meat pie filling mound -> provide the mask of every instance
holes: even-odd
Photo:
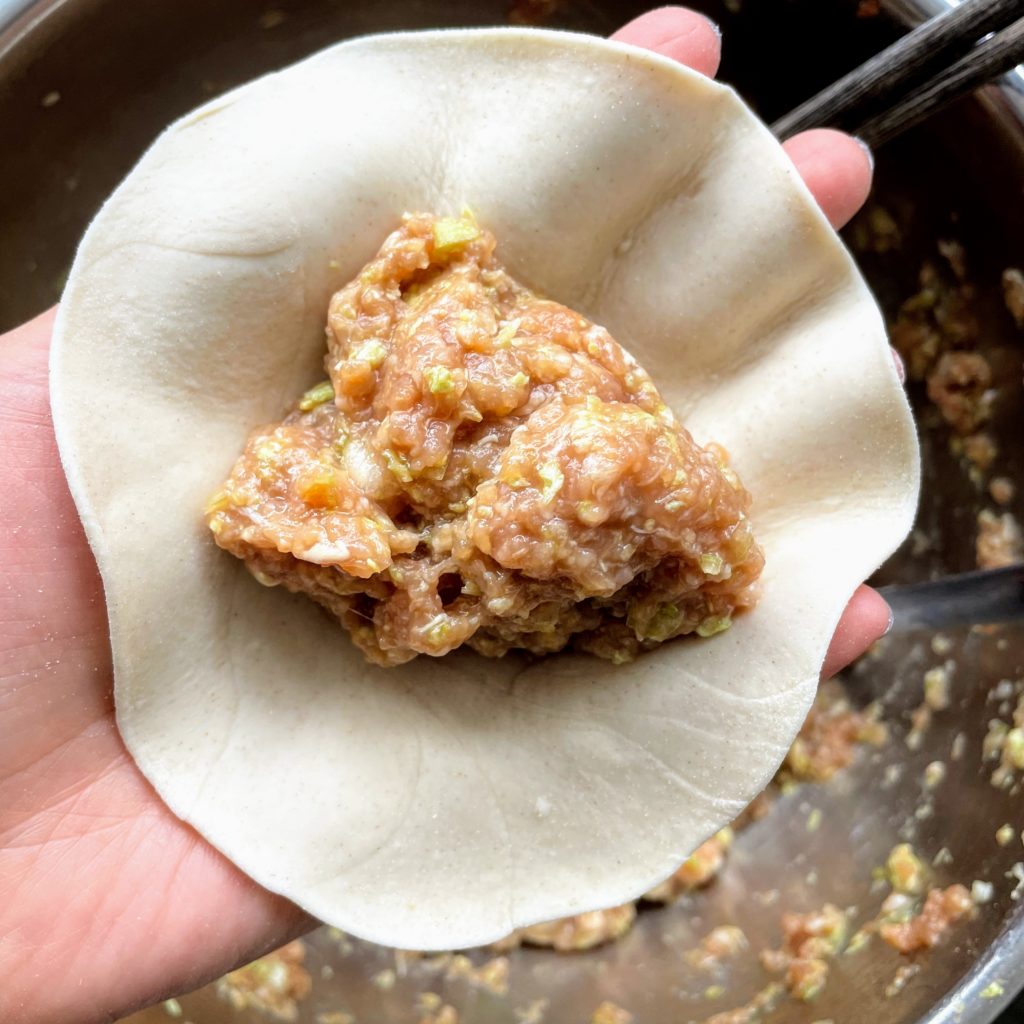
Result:
[[[334,295],[328,311],[326,368],[329,379],[307,391],[283,421],[256,430],[205,515],[218,545],[241,559],[260,582],[307,594],[340,620],[370,662],[393,667],[421,654],[440,656],[464,644],[489,657],[520,649],[540,656],[571,646],[619,663],[685,633],[709,637],[728,628],[735,614],[754,605],[763,558],[747,517],[751,499],[717,445],[698,446],[667,407],[650,377],[604,328],[518,284],[494,257],[495,239],[470,216],[443,218],[409,214],[358,277]]]

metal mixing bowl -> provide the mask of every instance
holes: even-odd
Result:
[[[725,873],[709,888],[671,908],[644,912],[628,937],[608,948],[567,956],[531,949],[512,953],[508,995],[437,977],[437,969],[412,961],[386,991],[368,980],[396,963],[393,952],[357,943],[346,951],[325,929],[311,936],[305,962],[315,978],[313,993],[298,1007],[301,1022],[342,1009],[371,1024],[418,1020],[414,997],[429,988],[460,1009],[460,1024],[510,1024],[531,1001],[546,998],[548,1022],[586,1021],[605,998],[631,1010],[639,1024],[697,1021],[746,1001],[767,979],[753,956],[731,969],[726,993],[708,999],[708,980],[687,966],[681,954],[717,923],[741,923],[754,949],[778,945],[780,910],[808,910],[831,900],[863,921],[876,911],[883,895],[871,876],[896,841],[909,840],[929,859],[945,846],[953,859],[934,868],[938,883],[990,881],[995,898],[944,944],[915,960],[922,967],[897,995],[885,993],[904,959],[880,942],[836,961],[827,989],[812,1006],[789,1000],[765,1018],[771,1021],[982,1023],[995,1018],[1024,976],[1024,916],[1012,872],[1023,857],[1019,796],[992,786],[980,753],[987,722],[1000,711],[991,690],[1024,673],[1024,628],[951,633],[952,653],[937,656],[927,635],[892,639],[847,674],[855,701],[882,700],[893,738],[827,786],[807,786],[783,798],[768,817],[742,832]],[[509,0],[164,0],[47,0],[33,4],[0,2],[0,93],[0,328],[11,326],[56,301],[77,239],[99,204],[165,123],[216,93],[348,35],[397,28],[505,23]],[[860,252],[862,266],[889,315],[915,288],[921,262],[939,259],[938,240],[962,242],[977,294],[978,346],[990,356],[1000,393],[993,430],[1001,445],[994,472],[1022,480],[1020,337],[1003,305],[998,278],[1003,267],[1023,259],[1020,184],[1024,179],[1023,107],[1017,80],[957,106],[879,152],[875,202],[890,214],[902,235],[897,250]],[[879,17],[855,17],[855,0],[710,0],[696,3],[724,25],[726,45],[723,73],[770,119],[882,46],[906,24],[942,7],[943,0],[898,0]],[[910,385],[922,433],[927,472],[917,532],[879,574],[880,581],[914,580],[974,566],[975,512],[992,503],[950,450],[950,437],[919,385]],[[607,33],[647,6],[630,0],[520,0],[515,9],[549,25]],[[905,745],[909,711],[921,703],[923,671],[949,658],[954,661],[951,709],[939,712],[917,751]],[[198,1024],[265,1020],[253,1011],[235,1013],[210,988],[181,1000],[187,1018]],[[946,763],[947,777],[929,800],[920,779],[932,760]],[[1013,842],[999,847],[994,834],[1003,823],[1015,824]],[[169,1020],[159,1007],[133,1019],[150,1024]],[[871,239],[870,214],[849,237]],[[951,760],[951,748],[961,732],[964,756]],[[808,831],[812,809],[822,811],[818,830]]]

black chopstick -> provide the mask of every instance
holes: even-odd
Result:
[[[956,99],[1004,73],[1024,61],[1024,18],[978,45],[959,61],[924,84],[883,112],[854,127],[855,133],[872,147],[877,147],[894,136],[918,123]]]
[[[1024,14],[1024,0],[966,0],[960,5],[922,25],[771,125],[775,135],[782,140],[806,128],[828,126],[853,130],[868,117],[903,100],[915,84],[931,79],[960,57],[970,53],[979,39],[988,33],[1003,28]]]

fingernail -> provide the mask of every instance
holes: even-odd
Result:
[[[859,145],[866,156],[869,164],[869,168],[873,174],[875,165],[875,161],[873,152],[869,144],[859,137],[853,136],[855,142]]]
[[[893,630],[895,616],[892,607],[888,606],[889,611],[887,624],[882,636],[888,635]]]
[[[906,380],[906,369],[905,364],[900,354],[894,347],[890,349],[893,361],[895,365],[897,373],[901,383],[905,384]]]
[[[720,41],[722,38],[722,31],[720,25],[715,21],[709,18],[707,19],[715,34]]]

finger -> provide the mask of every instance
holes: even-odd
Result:
[[[613,34],[612,39],[647,49],[679,62],[709,77],[713,77],[718,69],[721,53],[721,37],[717,26],[702,15],[683,7],[663,7],[641,15]]]
[[[826,680],[865,652],[872,644],[887,632],[891,624],[891,610],[883,598],[874,590],[862,584],[855,592],[842,615],[822,666],[821,677]]]
[[[814,129],[798,134],[784,143],[784,148],[809,189],[833,227],[840,228],[857,212],[867,198],[871,185],[873,162],[870,152],[864,145],[849,135],[830,129]]]
[[[48,347],[49,341],[57,311],[57,307],[53,307],[41,314],[6,333],[0,333],[0,353],[15,348],[32,347],[30,348]]]

